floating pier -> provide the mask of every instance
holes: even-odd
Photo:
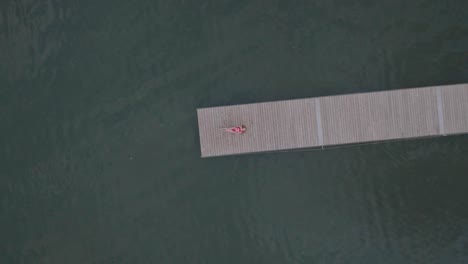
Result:
[[[201,152],[201,157],[207,157],[277,151],[312,148],[323,148],[334,146],[386,141],[391,140],[410,139],[468,133],[468,84],[439,86],[332,96],[238,105],[216,107],[197,109]],[[243,125],[248,129],[244,134],[224,133],[220,128],[236,126]]]

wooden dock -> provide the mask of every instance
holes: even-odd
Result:
[[[344,145],[402,139],[407,139],[468,133],[468,84],[453,85],[418,88],[312,98],[217,107],[197,109],[200,136],[201,156],[206,157],[264,152]],[[244,125],[248,128],[246,133],[239,135],[222,132],[219,128],[236,126]]]

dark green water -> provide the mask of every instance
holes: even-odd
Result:
[[[464,1],[368,1],[220,1],[119,1],[4,0],[0,4],[0,263],[269,263],[468,263],[468,136],[461,136],[374,145],[331,150],[200,159],[195,108],[209,106],[468,82],[468,2]]]

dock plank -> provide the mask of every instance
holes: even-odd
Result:
[[[202,156],[214,156],[255,152],[269,151],[307,147],[314,146],[318,144],[315,109],[313,100],[304,99],[300,100],[293,100],[254,104],[198,109],[198,120],[200,125],[200,139]],[[246,134],[238,135],[225,133],[219,130],[221,127],[232,127],[240,124],[244,125],[248,128]]]
[[[468,133],[468,84],[464,84],[462,85],[456,85],[448,87],[441,87],[443,115],[445,130],[445,134],[453,134]]]
[[[295,149],[321,147],[423,137],[468,133],[468,84],[417,88],[365,93],[290,100],[197,109],[200,137],[201,157],[207,157]],[[240,136],[219,131],[223,127],[231,127],[244,124],[248,131]]]

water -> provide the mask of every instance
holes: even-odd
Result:
[[[362,1],[351,3],[324,1],[117,1],[10,0],[0,4],[0,263],[391,263],[468,263],[468,136],[460,136],[373,145],[332,150],[200,159],[195,108],[199,107],[468,82],[468,5],[466,1]]]

